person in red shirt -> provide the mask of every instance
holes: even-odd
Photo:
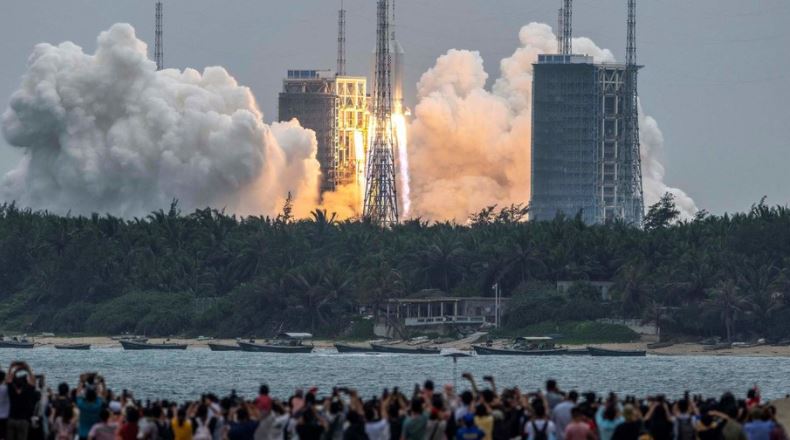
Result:
[[[137,440],[139,429],[138,422],[140,417],[138,409],[130,406],[126,408],[125,415],[125,419],[116,436],[116,440]]]
[[[760,389],[756,384],[754,387],[748,390],[746,403],[747,409],[751,409],[760,405],[761,401]]]
[[[262,418],[271,413],[273,401],[269,395],[269,390],[268,385],[264,384],[259,387],[259,395],[255,401],[256,408],[260,411]]]

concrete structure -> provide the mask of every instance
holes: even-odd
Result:
[[[540,55],[534,67],[532,155],[532,200],[530,219],[549,220],[561,212],[568,216],[574,216],[580,213],[583,220],[589,224],[621,219],[634,224],[641,224],[641,213],[631,208],[636,204],[641,205],[641,190],[635,191],[632,185],[634,179],[633,152],[638,150],[629,139],[627,129],[630,112],[626,65],[594,63],[591,57],[579,55]]]
[[[320,164],[322,176],[320,183],[321,192],[334,190],[336,186],[336,153],[338,141],[337,120],[338,97],[335,92],[335,76],[322,76],[318,70],[289,70],[286,78],[283,83],[283,90],[279,95],[279,121],[286,121],[296,118],[302,126],[315,131],[318,144],[317,158]]]
[[[532,172],[532,196],[530,218],[534,220],[551,220],[560,212],[570,217],[580,214],[583,221],[589,224],[620,220],[630,224],[641,225],[643,218],[643,198],[637,105],[637,76],[640,66],[636,65],[635,26],[635,0],[628,2],[628,39],[626,64],[596,64],[592,57],[571,53],[571,1],[565,0],[558,20],[562,26],[562,37],[558,39],[558,54],[542,54],[534,66],[533,93]]]
[[[495,309],[495,299],[491,297],[427,297],[429,298],[391,299],[380,306],[377,320],[374,329],[375,335],[383,337],[405,337],[412,333],[432,333],[445,334],[461,331],[475,330],[483,326],[490,326],[494,324],[496,318]],[[500,317],[506,306],[506,299],[500,299]]]
[[[321,166],[322,176],[320,186],[321,192],[332,191],[339,185],[354,184],[363,188],[365,154],[367,150],[369,119],[367,91],[367,81],[366,77],[338,76],[326,74],[316,70],[289,70],[279,97],[279,120],[284,121],[296,118],[302,126],[315,131],[318,144],[317,158]],[[360,207],[363,189],[360,188]]]

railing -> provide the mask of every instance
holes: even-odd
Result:
[[[436,317],[405,318],[405,326],[418,326],[451,324],[480,324],[485,322],[485,317],[481,316],[439,316]]]

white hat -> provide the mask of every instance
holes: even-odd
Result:
[[[122,412],[122,406],[120,402],[118,401],[111,401],[109,404],[109,410],[113,413],[118,414]]]

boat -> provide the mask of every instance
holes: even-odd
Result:
[[[569,350],[563,348],[553,349],[536,349],[530,350],[507,348],[497,348],[478,345],[473,345],[475,352],[479,355],[506,355],[529,356],[563,355],[568,354]]]
[[[371,347],[374,352],[385,353],[410,354],[439,354],[440,352],[439,348],[413,346],[382,344],[370,343]]]
[[[339,353],[376,353],[370,345],[366,346],[335,343],[334,345]]]
[[[568,353],[568,349],[555,346],[553,338],[546,336],[538,337],[516,337],[510,347],[505,347],[499,348],[489,344],[483,345],[473,345],[473,348],[478,355],[504,355],[527,356],[540,356],[563,355]]]
[[[590,355],[589,349],[587,348],[581,348],[577,349],[568,349],[564,355],[575,356],[586,356]]]
[[[656,342],[654,343],[648,343],[647,346],[648,349],[655,349],[666,348],[674,345],[674,343],[670,342]]]
[[[90,344],[81,344],[77,343],[75,344],[58,344],[54,345],[55,350],[56,349],[63,350],[90,350],[91,346]]]
[[[32,342],[23,337],[23,338],[14,337],[10,339],[4,339],[0,340],[0,348],[9,348],[26,349],[30,349],[34,348],[34,342]]]
[[[314,349],[313,345],[304,345],[304,341],[312,338],[312,335],[308,333],[281,333],[272,341],[264,343],[256,343],[254,339],[247,341],[237,341],[242,351],[251,352],[289,353],[310,353]]]
[[[440,350],[440,355],[444,357],[451,357],[455,359],[465,357],[470,357],[473,355],[471,351],[466,351],[455,348],[445,348]]]
[[[144,342],[137,342],[137,341],[121,339],[119,342],[122,346],[124,350],[185,350],[188,346],[185,344],[179,344],[167,342],[159,343],[159,344]]]
[[[211,351],[240,351],[243,349],[238,345],[230,345],[214,343],[208,343],[208,346]]]
[[[618,350],[608,349],[593,347],[588,347],[590,355],[598,357],[642,357],[646,356],[646,350]]]

